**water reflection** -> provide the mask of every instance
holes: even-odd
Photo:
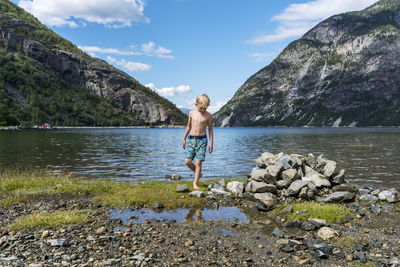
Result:
[[[186,167],[184,163],[185,152],[181,147],[181,140],[185,129],[66,129],[64,130],[36,131],[0,131],[0,166],[15,166],[21,168],[35,168],[68,169],[79,177],[105,178],[135,180],[149,179],[154,180],[163,180],[166,175],[179,174],[186,180],[193,179],[193,175]],[[346,169],[347,179],[355,183],[383,183],[389,186],[398,186],[400,182],[400,150],[400,128],[337,128],[217,128],[213,131],[215,136],[214,153],[206,155],[204,166],[204,179],[217,178],[229,178],[247,175],[254,166],[254,159],[264,152],[279,153],[279,152],[305,154],[311,153],[315,155],[324,154],[327,158],[337,161],[339,167]]]

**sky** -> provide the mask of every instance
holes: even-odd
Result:
[[[378,1],[375,0],[249,0],[70,0],[11,0],[36,17],[44,24],[61,36],[69,40],[90,55],[101,59],[129,74],[142,84],[162,95],[181,108],[193,109],[196,96],[203,93],[207,94],[211,100],[209,111],[214,113],[229,100],[248,78],[270,63],[289,43],[299,38],[319,22],[333,15],[345,12],[363,9]]]

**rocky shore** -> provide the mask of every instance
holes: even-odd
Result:
[[[183,223],[171,220],[150,219],[138,224],[133,216],[128,222],[110,216],[110,208],[93,202],[89,195],[77,198],[65,193],[53,198],[39,197],[27,203],[21,203],[0,209],[0,266],[297,266],[301,265],[318,266],[400,266],[400,212],[399,197],[397,189],[378,188],[371,185],[356,186],[347,184],[337,177],[342,171],[327,172],[327,165],[335,165],[331,162],[319,164],[316,159],[313,170],[321,174],[318,179],[326,179],[332,184],[318,187],[314,182],[307,181],[301,188],[294,190],[293,184],[308,179],[305,171],[302,177],[298,170],[308,165],[307,157],[302,158],[302,164],[287,161],[286,170],[281,159],[287,156],[293,160],[293,155],[271,155],[263,154],[247,182],[213,182],[208,187],[206,207],[233,206],[246,214],[249,223],[216,221],[205,221],[198,217],[195,221],[188,220]],[[72,225],[55,228],[44,227],[11,231],[9,226],[20,216],[60,210],[89,210],[91,219],[88,223]],[[305,216],[311,214],[311,210],[295,210],[295,206],[300,203],[331,203],[329,196],[337,192],[347,192],[354,195],[338,200],[342,208],[350,212],[338,222],[330,222],[326,220],[312,217],[305,220],[295,219],[291,216]],[[283,187],[278,187],[279,181],[289,179],[286,175],[291,168],[297,170],[297,177],[291,176],[291,182]],[[278,165],[279,169],[274,181],[271,177],[272,165]],[[335,186],[354,189],[346,191],[334,190]],[[180,185],[181,196],[188,194]],[[154,205],[154,209],[162,209],[162,205]],[[132,211],[143,207],[131,206]],[[328,160],[320,156],[320,162]],[[268,194],[269,198],[256,194]],[[333,182],[335,177],[342,183]],[[258,183],[270,184],[259,187]],[[265,169],[263,176],[258,175]]]

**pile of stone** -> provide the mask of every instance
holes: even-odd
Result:
[[[396,189],[378,189],[358,188],[345,182],[345,170],[337,168],[337,163],[332,160],[326,159],[323,154],[316,157],[312,154],[305,156],[298,154],[293,154],[289,155],[282,152],[276,155],[266,152],[255,160],[256,164],[251,173],[247,183],[238,182],[236,181],[225,184],[224,180],[217,182],[212,182],[208,188],[207,197],[212,198],[223,197],[233,193],[239,196],[247,196],[259,202],[257,207],[262,210],[269,210],[275,207],[279,201],[284,201],[290,199],[314,200],[324,202],[349,202],[355,200],[357,191],[357,198],[362,201],[373,202],[380,200],[384,200],[390,202],[395,202],[400,201],[400,192]],[[189,194],[195,197],[206,197],[202,191],[194,191]]]
[[[308,200],[316,200],[328,202],[338,202],[351,201],[355,198],[354,187],[346,183],[344,179],[345,169],[338,170],[336,161],[326,159],[323,155],[316,157],[312,154],[305,156],[298,154],[289,154],[280,153],[275,155],[271,153],[266,152],[256,159],[256,166],[252,171],[248,183],[245,188],[245,192],[254,194],[254,197],[259,200],[269,208],[273,208],[276,204],[278,199],[283,200],[290,197]]]

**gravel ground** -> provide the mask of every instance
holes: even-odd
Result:
[[[299,223],[291,221],[282,222],[281,217],[273,217],[268,213],[258,211],[254,202],[243,199],[235,199],[230,205],[235,206],[246,213],[250,223],[214,221],[192,221],[181,223],[171,221],[152,219],[139,224],[132,222],[123,223],[121,219],[110,219],[110,209],[91,202],[90,199],[75,199],[65,196],[59,199],[43,199],[0,209],[0,245],[0,266],[179,266],[296,266],[301,265],[324,266],[399,266],[400,252],[400,206],[395,204],[366,204],[352,203],[346,204],[356,215],[343,224],[326,224],[337,233],[337,239],[325,241],[317,235],[318,229],[308,231],[302,230]],[[43,211],[64,210],[66,209],[87,209],[94,210],[92,223],[53,229],[42,228],[33,230],[10,231],[5,227],[20,216]],[[209,203],[215,207],[217,203]]]

